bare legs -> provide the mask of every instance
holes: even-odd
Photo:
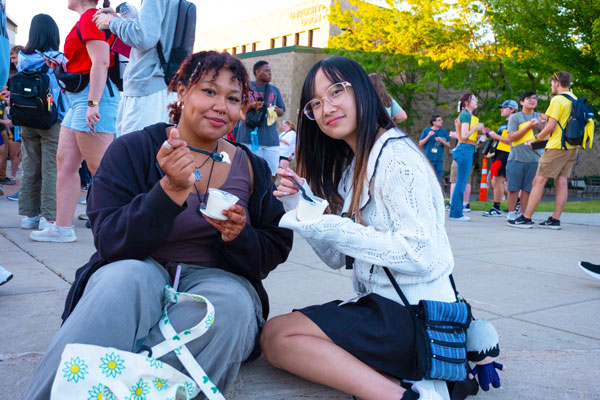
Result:
[[[261,348],[267,359],[272,365],[311,381],[326,385],[358,397],[364,400],[400,400],[405,390],[395,381],[381,374],[359,360],[331,341],[320,328],[307,317],[298,311],[272,318],[264,327],[261,337]]]
[[[108,133],[96,133],[96,135],[70,129],[65,127],[61,127],[57,155],[57,210],[56,225],[63,227],[70,227],[72,222],[81,188],[78,172],[81,162],[85,159],[92,174],[95,173],[102,158],[107,148],[113,140],[113,135]]]
[[[529,200],[526,211],[522,214],[527,218],[531,218],[535,210],[541,199],[543,193],[543,189],[547,181],[547,178],[542,176],[536,175],[533,181],[532,186],[532,190],[529,197]],[[558,194],[558,188],[557,190],[557,196]],[[521,208],[524,209],[524,207]]]

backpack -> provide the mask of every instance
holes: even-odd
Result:
[[[586,134],[586,132],[593,132],[593,127],[591,130],[587,127],[588,123],[593,125],[594,111],[588,103],[586,98],[580,98],[576,99],[564,93],[562,95],[571,101],[572,105],[570,116],[565,127],[558,123],[562,131],[561,147],[566,150],[566,143],[573,145],[581,145],[585,148],[588,140],[590,149],[592,145],[592,135]]]
[[[108,69],[107,76],[107,80],[110,79],[115,85],[119,91],[123,91],[123,80],[121,76],[120,69],[120,65],[119,54],[112,50],[112,48],[116,40],[116,35],[115,39],[111,45],[110,43],[110,55],[114,60],[114,65]],[[76,28],[77,34],[81,42],[84,43],[78,24],[77,23]],[[105,31],[105,41],[107,42],[113,34],[109,31]],[[109,84],[108,86],[111,97],[115,96],[114,95],[112,88]]]
[[[52,95],[50,88],[50,78],[48,74],[49,67],[45,64],[38,69],[23,70],[14,75],[10,81],[10,97],[11,117],[14,125],[38,129],[46,130],[52,127],[56,122],[58,118],[58,110]]]
[[[196,21],[196,5],[186,0],[179,0],[177,19],[175,27],[175,32],[170,54],[168,60],[166,60],[163,51],[163,47],[160,41],[157,44],[157,51],[160,63],[165,75],[164,78],[166,85],[169,86],[170,82],[184,60],[192,53],[195,39]]]

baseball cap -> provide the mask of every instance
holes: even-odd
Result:
[[[499,108],[503,108],[508,107],[517,110],[519,109],[519,107],[516,101],[512,100],[505,100],[502,104],[497,107]]]

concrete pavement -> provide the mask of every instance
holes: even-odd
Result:
[[[600,261],[600,214],[584,214],[562,217],[563,230],[557,231],[536,228],[529,230],[509,228],[503,218],[483,218],[480,212],[471,212],[472,222],[447,221],[447,228],[456,260],[455,277],[459,289],[470,302],[476,317],[484,316],[493,321],[501,337],[501,352],[499,361],[507,366],[507,372],[500,372],[503,387],[478,395],[482,399],[600,399],[600,381],[597,377],[600,355],[600,283],[578,269],[579,260]],[[76,268],[85,263],[93,251],[91,232],[79,221],[75,221],[78,242],[66,244],[38,243],[30,241],[28,230],[21,229],[16,204],[0,197],[0,263],[15,274],[13,280],[0,288],[0,399],[21,399],[33,373],[54,333],[59,327],[63,302]],[[271,317],[295,308],[325,302],[336,298],[345,299],[352,296],[350,273],[346,271],[334,271],[326,267],[302,239],[296,238],[289,260],[272,273],[264,282],[271,299]],[[270,366],[262,359],[244,365],[229,399],[351,399],[348,395],[304,381]],[[547,215],[541,213],[533,219],[544,220]],[[84,212],[84,206],[78,206],[78,213]]]

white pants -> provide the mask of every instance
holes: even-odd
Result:
[[[167,106],[178,99],[176,93],[168,93],[166,88],[146,96],[128,96],[122,95],[117,114],[116,125],[116,133],[118,138],[124,134],[140,130],[147,126],[162,122],[169,123],[169,111]]]
[[[279,146],[259,146],[259,148],[257,151],[253,151],[254,154],[261,157],[266,160],[268,164],[271,171],[272,176],[276,176],[276,170],[279,166]],[[246,144],[244,145],[250,148],[250,145]]]

